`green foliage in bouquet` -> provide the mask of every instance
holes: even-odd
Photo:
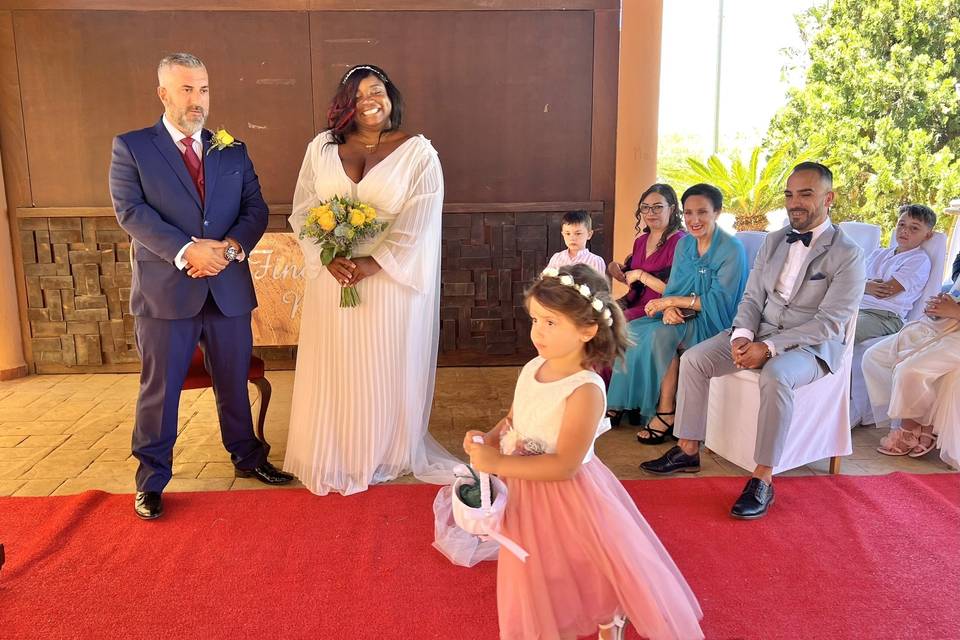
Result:
[[[384,230],[388,223],[377,221],[377,211],[368,204],[342,196],[335,196],[315,207],[310,209],[299,235],[301,239],[311,238],[321,248],[321,261],[324,266],[328,265],[337,257],[351,258],[356,243],[374,237]],[[360,300],[355,288],[351,286],[342,287],[340,307],[356,307]]]

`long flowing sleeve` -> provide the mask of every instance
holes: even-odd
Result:
[[[308,278],[317,278],[322,271],[323,267],[320,256],[320,250],[316,243],[309,239],[300,239],[299,234],[304,225],[309,209],[318,205],[320,200],[316,192],[315,164],[319,156],[317,146],[321,144],[319,136],[308,145],[297,181],[294,194],[291,214],[288,219],[295,238],[297,238],[304,256],[304,275]]]
[[[704,333],[702,339],[713,336],[731,327],[739,303],[743,295],[748,271],[745,251],[740,241],[732,237],[726,237],[722,246],[712,262],[708,280],[704,281],[704,293],[700,296],[701,302],[700,320],[704,325],[697,328]]]
[[[440,252],[441,223],[443,196],[443,179],[441,167],[436,152],[428,145],[424,145],[425,153],[413,175],[411,192],[396,218],[386,232],[385,238],[374,249],[371,254],[386,274],[397,282],[422,293],[437,287]]]

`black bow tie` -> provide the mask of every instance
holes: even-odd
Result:
[[[809,247],[812,239],[812,231],[801,233],[791,230],[786,234],[786,241],[789,245],[800,240],[805,247]]]

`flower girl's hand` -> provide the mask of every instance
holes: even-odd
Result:
[[[465,434],[463,444],[463,448],[465,452],[469,453],[469,448],[473,443],[473,437],[478,436],[482,438],[486,438],[484,432],[476,430],[470,430]]]
[[[497,464],[501,456],[497,449],[488,445],[471,442],[466,450],[470,457],[470,462],[472,467],[479,472],[496,473]]]

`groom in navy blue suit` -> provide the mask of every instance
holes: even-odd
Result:
[[[130,235],[133,269],[130,299],[142,369],[133,439],[133,453],[139,461],[135,510],[140,518],[151,519],[162,515],[162,492],[172,476],[173,449],[178,429],[177,413],[181,390],[197,344],[204,350],[205,365],[212,378],[224,446],[229,452],[238,476],[256,478],[267,484],[286,484],[293,479],[267,462],[265,446],[255,438],[247,388],[247,375],[252,349],[251,312],[257,303],[246,257],[262,236],[268,223],[268,210],[246,148],[243,144],[211,149],[211,132],[202,128],[210,106],[207,72],[200,59],[180,52],[163,58],[158,69],[158,94],[166,110],[157,125],[115,137],[110,172],[110,190],[119,225]]]

